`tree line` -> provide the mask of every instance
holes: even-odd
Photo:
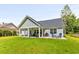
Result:
[[[65,5],[63,9],[61,11],[61,17],[64,23],[64,30],[66,34],[75,33],[79,33],[79,18],[76,17],[74,13],[73,13],[68,5]]]

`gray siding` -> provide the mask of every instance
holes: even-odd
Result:
[[[29,28],[38,27],[38,26],[28,19],[27,18],[27,22],[26,20],[25,23],[20,27],[23,28]]]

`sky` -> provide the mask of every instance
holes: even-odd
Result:
[[[5,23],[14,23],[17,27],[19,25],[24,18],[24,17],[28,15],[29,16],[36,20],[37,21],[47,20],[56,18],[60,18],[61,16],[61,11],[63,8],[65,4],[0,4],[0,23],[4,22]],[[79,18],[79,5],[77,4],[72,4],[68,6],[70,7],[70,8],[75,15]]]

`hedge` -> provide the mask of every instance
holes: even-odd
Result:
[[[16,31],[6,30],[0,30],[0,36],[13,36],[17,35],[17,32]]]

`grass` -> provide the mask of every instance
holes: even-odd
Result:
[[[44,38],[27,38],[15,36],[11,37],[1,37],[0,40],[0,54],[78,54],[79,52],[79,38],[75,38],[70,36],[68,36],[66,34],[67,40],[56,39]]]

